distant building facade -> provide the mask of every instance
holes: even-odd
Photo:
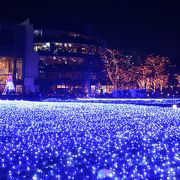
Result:
[[[16,92],[29,94],[27,93],[39,91],[45,94],[58,93],[56,94],[65,93],[73,93],[82,96],[91,96],[93,92],[102,90],[102,91],[106,92],[107,77],[103,67],[103,63],[100,57],[100,51],[106,46],[105,43],[97,38],[93,37],[90,27],[81,24],[77,22],[72,22],[48,23],[34,23],[27,20],[20,24],[5,22],[0,22],[0,91],[2,93],[6,83],[9,72],[12,74],[14,83],[16,88]]]
[[[99,39],[94,37],[89,26],[84,25],[77,22],[69,22],[65,21],[67,22],[53,23],[54,24],[49,23],[47,24],[33,23],[34,29],[33,43],[34,47],[34,51],[38,53],[39,57],[39,81],[40,91],[45,93],[54,94],[54,93],[61,94],[73,93],[78,96],[80,95],[85,96],[91,96],[94,92],[99,84],[103,85],[106,77],[105,73],[103,70],[103,63],[100,57],[99,51],[105,47],[105,43]]]
[[[142,63],[142,59],[141,55],[139,51],[133,51],[130,53],[123,53],[125,57],[126,60],[126,64],[129,65],[140,65]]]
[[[9,74],[11,73],[13,77],[13,81],[15,85],[17,94],[18,93],[27,93],[32,90],[36,90],[37,86],[35,85],[35,81],[38,77],[38,70],[35,69],[37,69],[36,62],[38,60],[37,55],[35,58],[35,54],[32,50],[33,45],[31,32],[32,32],[32,26],[30,26],[28,22],[25,22],[21,24],[19,24],[12,22],[0,22],[0,93],[4,92],[5,85]],[[33,64],[34,69],[32,70],[29,64]]]

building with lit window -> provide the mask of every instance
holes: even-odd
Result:
[[[102,61],[100,58],[99,52],[105,47],[105,43],[99,39],[94,37],[89,26],[81,24],[77,22],[67,22],[59,22],[37,23],[33,22],[34,31],[33,42],[34,47],[34,51],[38,53],[39,57],[39,83],[40,91],[51,94],[58,93],[56,94],[61,94],[73,93],[73,94],[86,96],[94,93],[98,87],[98,84],[101,85],[101,90],[107,91],[104,85],[106,80],[106,76],[103,70],[103,66]]]
[[[74,22],[64,21],[56,23],[57,22],[50,22],[46,23],[39,21],[38,23],[32,22],[28,19],[22,23],[0,22],[0,87],[1,95],[5,87],[8,75],[12,74],[16,90],[16,93],[23,93],[27,94],[39,91],[43,94],[48,95],[62,95],[73,94],[77,96],[85,96],[92,95],[96,92],[107,92],[107,83],[106,74],[103,68],[103,63],[100,57],[100,52],[105,47],[105,43],[98,38],[94,37],[89,26],[81,24],[78,22]]]
[[[17,94],[18,93],[27,93],[31,91],[35,91],[39,88],[38,87],[35,83],[38,78],[38,58],[37,54],[32,51],[33,44],[32,37],[32,29],[33,27],[27,22],[21,23],[23,24],[19,24],[12,22],[0,22],[0,91],[1,95],[4,90],[9,73],[13,75],[13,81],[15,85]]]

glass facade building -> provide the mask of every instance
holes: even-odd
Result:
[[[103,68],[103,64],[99,54],[101,50],[105,47],[105,43],[99,39],[94,37],[91,32],[91,28],[85,25],[83,25],[77,22],[60,22],[58,23],[54,23],[51,27],[51,24],[39,24],[37,25],[33,23],[34,28],[34,32],[33,41],[34,51],[38,53],[39,57],[39,81],[40,91],[45,93],[52,94],[56,93],[59,94],[65,94],[69,93],[78,96],[90,96],[93,92],[98,84],[104,85],[103,84],[106,77]]]
[[[12,22],[0,22],[0,95],[3,92],[6,84],[7,79],[9,74],[12,74],[14,83],[16,88],[16,93],[20,94],[24,93],[28,94],[31,91],[37,91],[39,85],[35,86],[35,81],[38,77],[38,72],[35,70],[38,69],[37,63],[38,59],[32,49],[33,49],[32,37],[33,32],[32,27],[28,20],[24,22],[19,24]]]
[[[91,29],[89,26],[75,22],[70,21],[50,22],[32,22],[28,19],[20,24],[8,22],[0,22],[0,93],[2,94],[4,88],[7,80],[8,74],[11,73],[13,77],[13,81],[16,88],[16,93],[23,93],[27,94],[39,91],[46,96],[55,95],[65,95],[72,94],[79,97],[83,97],[92,96],[97,91],[102,91],[106,92],[107,88],[107,78],[103,67],[103,63],[100,57],[100,53],[107,45],[101,40],[93,36]]]
[[[8,75],[9,75],[10,72],[13,76],[13,79],[16,85],[16,92],[22,92],[22,87],[23,83],[22,80],[23,70],[22,66],[23,60],[24,48],[23,44],[24,40],[25,31],[24,27],[15,23],[5,22],[0,22],[0,93],[2,93],[4,89]]]

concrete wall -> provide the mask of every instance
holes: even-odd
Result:
[[[38,78],[38,65],[39,57],[37,53],[33,52],[33,26],[34,25],[30,24],[29,19],[24,22],[21,24],[25,26],[26,30],[25,45],[24,62],[24,68],[23,72],[24,82],[24,86],[23,90],[25,94],[28,94],[32,92],[36,92],[39,91],[39,87],[35,84],[35,80],[39,79]]]

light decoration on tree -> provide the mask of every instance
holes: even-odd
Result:
[[[2,179],[58,179],[103,179],[107,178],[114,179],[180,179],[180,109],[136,105],[128,104],[100,103],[54,102],[2,101],[1,99],[0,104],[0,175]]]
[[[13,81],[13,77],[11,73],[9,73],[6,83],[3,93],[3,95],[11,94],[15,92],[15,87]]]

